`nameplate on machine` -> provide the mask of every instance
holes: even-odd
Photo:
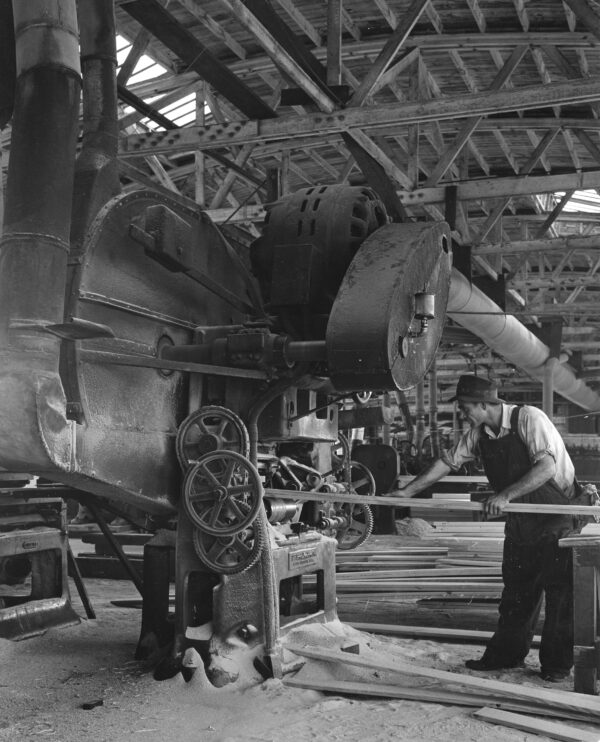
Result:
[[[288,553],[288,569],[291,571],[300,569],[304,570],[310,567],[314,567],[318,566],[317,549],[313,547],[295,550]]]

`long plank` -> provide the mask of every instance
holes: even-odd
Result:
[[[429,577],[436,579],[442,577],[485,576],[501,576],[501,570],[500,566],[488,567],[481,567],[457,567],[455,568],[435,567],[420,569],[413,569],[409,568],[385,570],[338,572],[337,577],[338,582],[346,580],[367,579],[374,578],[378,580],[383,579],[408,578]]]
[[[392,493],[388,496],[362,496],[334,493],[294,491],[271,488],[265,488],[265,496],[277,497],[282,499],[293,500],[300,502],[310,502],[314,501],[396,506],[425,509],[440,510],[483,511],[483,504],[478,502],[462,501],[449,501],[396,496]],[[600,514],[600,506],[567,504],[562,505],[510,503],[503,508],[503,512],[542,514],[567,514],[591,516]]]
[[[284,685],[296,688],[369,697],[388,698],[447,704],[461,706],[471,706],[480,707],[483,701],[489,706],[512,711],[520,711],[542,715],[556,716],[578,720],[586,720],[585,714],[572,713],[564,710],[555,711],[551,708],[502,699],[495,701],[478,695],[451,691],[443,689],[418,687],[413,688],[375,683],[366,683],[337,680],[314,679],[300,676],[291,677],[287,676],[283,680]]]
[[[470,558],[445,557],[438,560],[436,564],[443,565],[468,566],[470,565],[482,567],[497,567],[501,565],[501,560],[499,559],[491,560],[493,559],[486,560],[474,557]]]
[[[347,622],[350,626],[360,631],[391,636],[398,636],[421,639],[435,639],[447,642],[461,642],[477,644],[485,644],[492,636],[494,632],[488,631],[456,629],[447,628],[373,623],[355,622]],[[541,637],[535,634],[532,641],[533,648],[539,646]]]
[[[430,571],[436,567],[437,562],[434,560],[430,561],[420,560],[419,561],[403,562],[397,562],[395,561],[386,563],[366,562],[347,562],[336,565],[338,575],[347,574],[354,574],[360,571],[379,572],[390,570],[419,569],[427,569]]]
[[[446,552],[446,548],[433,546],[406,546],[403,537],[397,536],[398,546],[385,550],[369,550],[360,548],[355,551],[339,552],[335,558],[349,559],[366,557],[379,559],[390,558],[396,558],[396,556],[401,556],[428,555],[434,553]]]
[[[600,742],[600,731],[588,731],[555,722],[531,718],[523,715],[496,708],[484,707],[472,715],[485,721],[533,733],[542,736],[546,736],[566,742]]]
[[[444,601],[448,599],[464,601],[461,605],[449,606],[462,610],[468,610],[474,607],[472,602],[481,600],[494,601],[493,606],[500,600],[502,590],[499,585],[496,589],[492,585],[487,591],[471,591],[469,585],[463,585],[460,591],[447,589],[420,591],[407,590],[403,591],[378,592],[368,591],[361,592],[345,591],[339,591],[337,594],[340,599],[357,601],[362,600],[399,603],[405,602],[409,599],[417,599],[421,602],[426,599],[429,608],[431,599],[436,600],[442,608],[446,608]]]
[[[487,692],[522,701],[530,701],[536,704],[547,704],[576,713],[586,712],[591,718],[600,720],[600,698],[580,693],[550,690],[503,682],[475,676],[413,665],[399,659],[389,660],[368,658],[319,647],[301,647],[293,645],[286,645],[287,649],[300,656],[323,661],[345,664],[382,671],[387,671],[432,678],[444,682],[461,685],[482,693]]]
[[[500,579],[496,581],[483,582],[472,582],[462,581],[458,582],[432,581],[428,582],[420,581],[400,581],[396,580],[378,581],[357,581],[353,583],[336,583],[336,593],[371,592],[396,592],[400,593],[409,592],[427,593],[434,592],[442,592],[446,593],[458,591],[465,592],[485,592],[502,589],[502,583]]]

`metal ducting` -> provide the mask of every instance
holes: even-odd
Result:
[[[70,468],[72,426],[66,418],[64,393],[58,372],[60,339],[43,331],[46,326],[63,322],[64,295],[68,255],[76,139],[81,85],[76,8],[76,0],[13,0],[17,76],[3,234],[0,243],[0,444],[1,466],[29,472]]]
[[[501,308],[481,291],[469,282],[463,274],[453,267],[447,309],[448,316],[465,328],[478,336],[494,351],[536,379],[547,382],[550,374],[555,391],[569,401],[589,411],[600,411],[600,396],[579,379],[568,366],[551,359],[549,348],[513,316],[505,314]]]

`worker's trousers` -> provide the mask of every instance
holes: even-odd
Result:
[[[501,666],[516,666],[524,660],[529,651],[542,603],[545,594],[545,614],[539,655],[542,672],[569,671],[573,664],[573,600],[572,549],[558,547],[558,537],[549,535],[534,544],[523,545],[515,542],[509,537],[505,538],[502,570],[504,587],[499,607],[499,620],[497,628],[485,651],[483,659],[487,662]]]

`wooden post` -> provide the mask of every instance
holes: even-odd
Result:
[[[205,189],[205,154],[198,149],[195,153],[195,201],[201,206],[205,206],[206,202]],[[205,123],[205,104],[206,106],[205,84],[203,84],[196,94],[196,124],[202,127]]]
[[[597,630],[598,600],[597,570],[600,565],[600,544],[592,547],[573,547],[574,593],[574,692],[596,695],[597,691],[598,669]]]
[[[555,357],[549,357],[544,365],[544,369],[542,405],[542,409],[551,420],[553,417],[554,387],[554,370],[559,360]]]
[[[339,85],[341,82],[341,32],[342,27],[341,22],[342,4],[343,0],[328,0],[327,31],[327,81],[328,85]]]

